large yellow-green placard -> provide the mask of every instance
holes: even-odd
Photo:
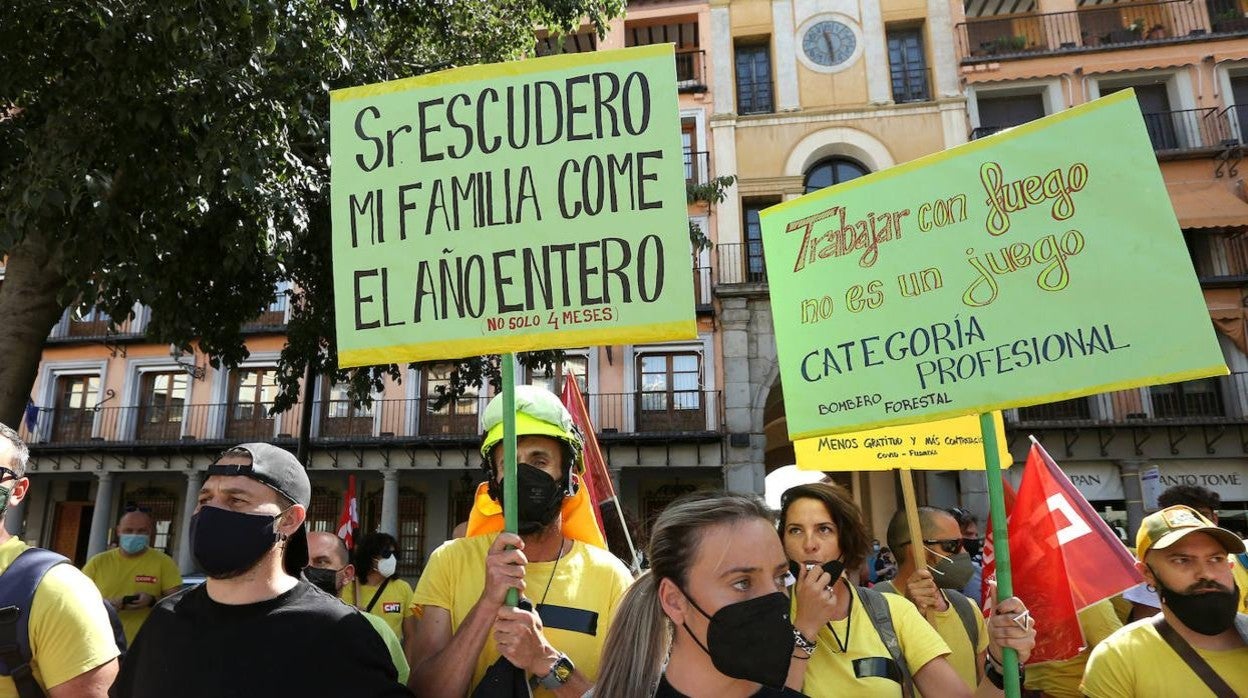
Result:
[[[688,338],[696,335],[690,243],[673,46],[661,45],[462,68],[404,80],[333,91],[331,98],[332,209],[335,298],[341,367],[575,346]]]
[[[1014,129],[769,208],[762,213],[763,241],[789,433],[795,439],[879,426],[911,423],[1059,400],[1113,390],[1227,373],[1191,263],[1133,93],[1125,91]]]
[[[980,422],[978,416],[965,416],[918,424],[890,427],[804,439],[793,442],[798,469],[818,471],[863,471],[896,469],[935,470],[985,470],[986,464]],[[1012,462],[1000,411],[992,415],[997,438],[999,464],[1006,469]]]

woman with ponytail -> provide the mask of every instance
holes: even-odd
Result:
[[[649,548],[650,570],[635,582],[623,598],[607,637],[593,694],[597,698],[704,698],[792,697],[803,695],[786,686],[800,686],[808,652],[798,645],[789,614],[787,559],[772,527],[772,513],[756,497],[701,492],[674,502],[655,520]]]

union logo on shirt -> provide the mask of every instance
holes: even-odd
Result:
[[[384,613],[400,613],[402,608],[401,602],[385,602],[382,607]]]
[[[158,577],[150,575],[135,575],[135,582],[141,584],[147,583],[148,584],[156,584],[158,581]]]

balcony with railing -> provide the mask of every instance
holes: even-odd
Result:
[[[973,17],[955,27],[960,60],[965,63],[1014,59],[1074,52],[1126,48],[1207,39],[1211,36],[1248,34],[1248,24],[1239,0],[1163,0],[1150,2],[1125,2],[1091,5],[1073,11]]]
[[[136,339],[142,337],[146,329],[148,308],[137,306],[132,316],[122,319],[114,326],[109,316],[102,311],[92,308],[72,307],[66,311],[48,335],[49,342],[95,342],[128,339]]]
[[[1230,125],[1225,110],[1209,107],[1207,108],[1179,110],[1143,114],[1144,122],[1155,152],[1159,154],[1168,154],[1223,149],[1233,141]]]
[[[684,161],[685,179],[687,184],[702,185],[708,184],[711,178],[710,161],[710,153],[705,151],[684,150],[683,155]]]
[[[698,50],[678,49],[676,53],[676,67],[678,91],[684,93],[698,93],[707,91],[705,50]]]
[[[132,447],[218,447],[248,441],[294,441],[299,429],[301,406],[274,415],[268,413],[272,405],[223,403],[149,406],[100,406],[92,408],[37,408],[20,429],[21,436],[35,448],[66,448],[87,449],[109,445]],[[368,406],[353,406],[346,400],[315,401],[312,443],[326,445],[341,443],[465,444],[480,438],[480,399],[472,395],[445,403],[435,398],[377,400]],[[628,437],[667,438],[693,434],[710,436],[722,433],[721,399],[718,390],[674,390],[627,393],[593,393],[585,395],[591,416],[604,440]]]
[[[1248,373],[1236,372],[1224,377],[1215,377],[1108,393],[1101,396],[1079,398],[1019,408],[1013,420],[1014,426],[1027,427],[1060,426],[1128,426],[1248,423]]]
[[[714,249],[717,256],[717,275],[715,281],[716,285],[765,285],[767,281],[766,268],[764,264],[763,251],[761,240],[751,240],[744,243],[731,243],[717,244]]]
[[[900,104],[932,101],[933,97],[931,69],[926,67],[894,66],[890,69],[890,77],[894,103]]]

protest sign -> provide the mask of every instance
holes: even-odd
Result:
[[[763,240],[788,427],[793,439],[865,428],[918,422],[1052,401],[1139,386],[1199,378],[1227,372],[1136,101],[1128,90],[992,136],[771,207],[762,213]]]
[[[977,416],[965,416],[938,421],[824,436],[794,441],[794,447],[798,469],[803,470],[832,471],[863,471],[896,469],[939,470],[985,470],[985,457],[980,422]],[[1008,467],[1012,460],[1007,445],[1001,413],[993,413],[1001,467]]]
[[[419,77],[334,91],[331,96],[332,214],[337,342],[341,367],[577,346],[689,338],[696,336],[690,242],[673,47],[667,44],[460,68]]]

